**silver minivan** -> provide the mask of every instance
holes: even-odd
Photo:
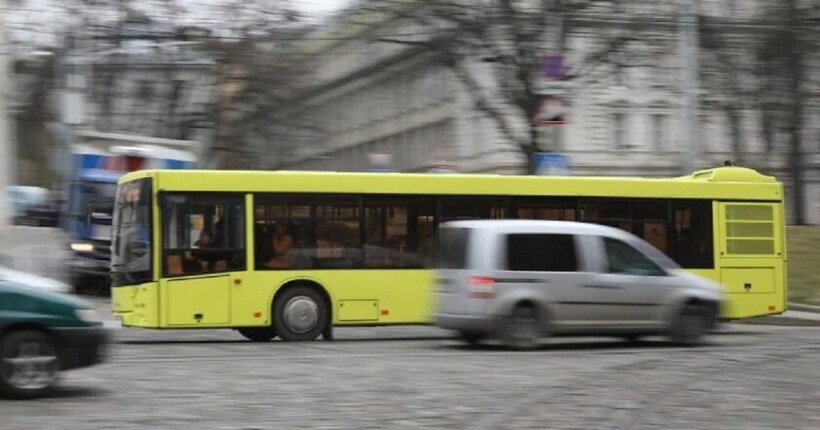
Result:
[[[488,338],[497,338],[514,349],[529,349],[538,345],[540,338],[549,335],[593,335],[616,336],[634,340],[643,335],[668,335],[673,342],[684,345],[694,345],[716,324],[723,297],[721,285],[687,272],[660,251],[641,239],[623,230],[601,225],[562,221],[512,220],[449,221],[440,226],[436,253],[437,297],[436,325],[457,331],[466,342],[477,343]]]

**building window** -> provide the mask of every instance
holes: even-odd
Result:
[[[626,123],[626,114],[622,112],[617,112],[613,114],[613,136],[615,144],[615,149],[622,149],[627,148]]]
[[[667,149],[667,141],[668,115],[661,113],[653,113],[651,116],[651,141],[652,147],[656,150],[663,150]]]

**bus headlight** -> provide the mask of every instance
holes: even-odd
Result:
[[[92,244],[88,243],[71,243],[70,246],[71,250],[77,252],[92,252],[94,251],[94,247]]]

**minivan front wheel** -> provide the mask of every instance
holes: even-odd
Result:
[[[51,338],[42,332],[26,330],[13,332],[4,336],[0,341],[0,393],[6,396],[26,399],[44,396],[52,390],[58,379],[58,373],[61,367],[57,348]]]
[[[676,317],[672,323],[670,329],[669,336],[672,343],[683,346],[694,346],[700,344],[704,333],[708,331],[713,322],[714,317],[708,307],[698,304],[687,304]]]
[[[507,347],[517,350],[530,350],[535,348],[538,344],[541,332],[539,316],[536,308],[530,305],[517,305],[504,322],[502,340]]]
[[[472,346],[476,346],[480,344],[486,337],[486,335],[482,333],[471,332],[467,331],[459,332],[460,339]]]

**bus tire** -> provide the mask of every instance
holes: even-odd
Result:
[[[302,285],[288,288],[274,301],[274,327],[276,332],[283,341],[309,341],[314,340],[327,329],[328,321],[328,310],[324,299],[320,293],[313,288]]]
[[[273,327],[246,327],[237,329],[238,332],[247,339],[254,342],[264,342],[269,341],[273,339],[277,336],[276,332]]]

